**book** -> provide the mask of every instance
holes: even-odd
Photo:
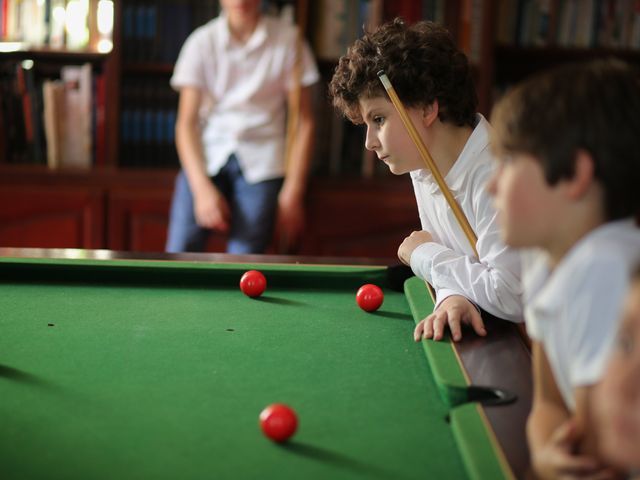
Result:
[[[93,138],[95,142],[94,159],[94,164],[98,166],[106,165],[106,142],[106,81],[104,73],[95,76],[93,116],[94,116],[92,123],[94,128]]]
[[[345,53],[346,48],[347,24],[348,12],[346,0],[318,0],[317,5],[317,9],[314,13],[317,19],[313,40],[314,40],[314,50],[318,58],[322,59],[331,60],[337,59]]]
[[[393,19],[399,17],[409,24],[414,23],[423,19],[423,7],[422,2],[415,0],[397,0],[393,1],[384,1],[384,19],[388,21]]]
[[[64,117],[61,166],[67,167],[88,168],[92,163],[92,125],[91,121],[92,113],[92,72],[90,63],[79,66],[64,66],[61,70],[61,79],[64,84]]]
[[[64,118],[64,99],[65,91],[63,82],[59,80],[46,80],[43,82],[44,126],[47,149],[47,164],[49,168],[53,169],[60,168],[62,161],[63,121],[60,120]]]

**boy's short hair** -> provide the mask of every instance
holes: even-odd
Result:
[[[437,99],[439,107],[439,120],[461,126],[474,126],[477,103],[477,97],[468,60],[456,46],[450,34],[444,27],[432,22],[424,21],[408,26],[400,18],[383,25],[374,32],[366,34],[355,42],[340,59],[329,87],[329,91],[334,106],[355,123],[362,123],[359,102],[360,98],[373,98],[388,96],[377,75],[380,70],[384,70],[403,104],[409,108],[430,105]]]
[[[575,154],[580,150],[588,151],[595,163],[595,178],[602,185],[605,197],[605,214],[608,221],[635,215],[640,211],[640,94],[640,83],[637,71],[621,60],[605,59],[581,63],[568,64],[534,76],[510,90],[495,105],[491,118],[494,131],[494,148],[498,154],[527,153],[541,162],[548,185],[554,185],[560,180],[574,176]]]

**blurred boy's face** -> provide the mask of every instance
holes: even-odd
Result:
[[[233,22],[237,21],[240,22],[245,22],[252,21],[259,15],[261,2],[260,0],[220,0],[221,6],[229,18]]]
[[[418,151],[402,122],[400,117],[392,103],[384,97],[360,98],[360,111],[367,129],[365,144],[367,149],[375,152],[380,160],[385,163],[393,174],[400,175],[425,167]],[[407,112],[421,136],[425,140],[422,109],[414,109],[408,108]]]
[[[549,243],[554,237],[555,230],[558,224],[555,220],[555,215],[558,205],[559,198],[557,189],[548,185],[545,179],[541,165],[532,156],[524,154],[498,155],[499,160],[497,168],[487,187],[489,192],[494,198],[494,203],[503,241],[513,247],[550,247]]]
[[[627,470],[640,469],[640,280],[636,280],[632,285],[626,301],[621,327],[609,363],[602,380],[595,390],[595,408],[597,431],[602,456],[614,465]]]

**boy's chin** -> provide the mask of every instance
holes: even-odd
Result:
[[[408,173],[408,172],[402,169],[399,169],[392,165],[388,165],[388,167],[390,171],[393,175],[402,175]]]
[[[410,168],[408,168],[404,165],[400,165],[391,163],[387,163],[386,160],[384,163],[386,164],[392,174],[397,175],[404,175],[409,173],[413,170]]]

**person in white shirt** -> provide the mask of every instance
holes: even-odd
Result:
[[[333,104],[355,123],[364,123],[367,128],[365,147],[374,151],[395,175],[411,174],[423,231],[412,233],[399,247],[398,254],[401,261],[411,266],[414,273],[431,284],[436,292],[434,312],[418,324],[414,332],[415,341],[425,338],[441,339],[448,324],[454,341],[462,338],[461,324],[470,324],[479,335],[486,335],[480,309],[502,319],[522,322],[522,311],[519,257],[501,242],[494,207],[485,186],[495,166],[489,147],[490,126],[482,116],[476,113],[477,99],[467,58],[456,47],[447,30],[432,22],[422,22],[409,26],[397,19],[356,41],[340,60],[330,85]],[[433,177],[428,170],[377,76],[379,70],[385,71],[441,173],[477,237],[477,257]]]
[[[202,251],[211,230],[228,233],[227,251],[231,253],[261,253],[269,245],[275,222],[282,237],[293,243],[301,231],[304,219],[303,202],[310,163],[314,127],[311,87],[320,77],[307,43],[297,48],[298,34],[296,28],[285,21],[261,14],[261,0],[221,0],[222,14],[191,33],[183,46],[171,79],[171,86],[180,92],[176,129],[176,144],[182,168],[177,178],[171,210],[166,250],[170,252]],[[285,121],[288,96],[299,81],[299,121],[289,160],[285,167]],[[294,75],[297,56],[299,55],[300,75]]]
[[[534,387],[533,405],[527,426],[533,469],[538,478],[616,478],[617,473],[598,457],[596,450],[597,437],[589,426],[594,385],[602,378],[605,363],[614,340],[623,298],[627,290],[633,265],[640,261],[640,231],[634,217],[640,210],[640,164],[637,155],[640,150],[640,83],[637,72],[621,61],[601,60],[589,63],[567,65],[532,78],[512,89],[496,104],[492,117],[494,129],[493,147],[500,165],[488,187],[495,200],[502,237],[509,246],[530,250],[523,251],[523,280],[526,327],[531,338]]]

